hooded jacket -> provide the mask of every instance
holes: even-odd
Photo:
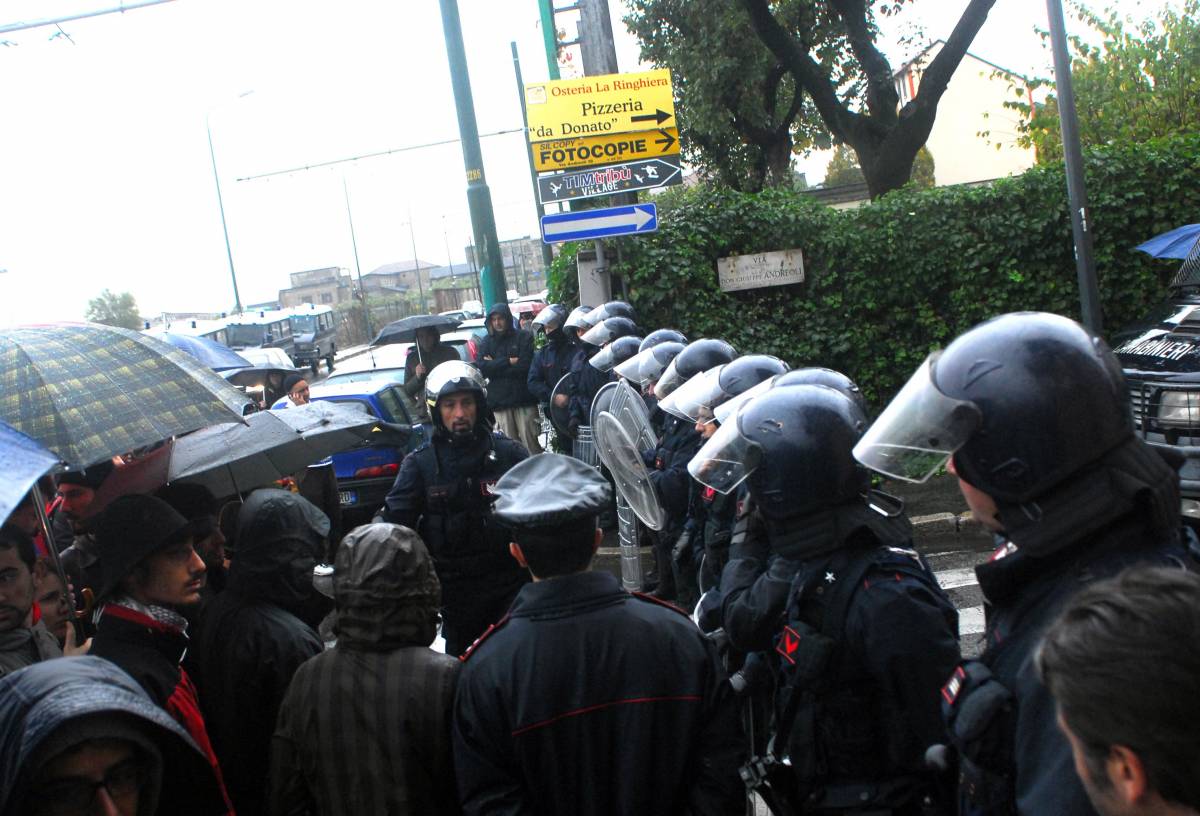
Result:
[[[317,632],[300,617],[313,607],[312,572],[329,530],[328,518],[307,500],[287,491],[268,489],[253,492],[240,509],[235,540],[237,553],[230,568],[228,589],[212,600],[200,622],[195,651],[201,707],[236,810],[245,813],[262,813],[265,809],[265,792],[270,744],[280,702],[298,665],[323,650]]]
[[[270,812],[276,814],[442,814],[458,812],[450,749],[450,713],[460,662],[430,649],[436,633],[440,586],[429,554],[420,538],[407,527],[382,523],[360,527],[347,536],[339,550],[334,575],[338,645],[305,663],[296,673],[281,708],[272,748]]]
[[[536,400],[528,387],[527,380],[533,357],[533,337],[529,331],[512,327],[512,313],[507,303],[496,303],[489,309],[487,318],[489,322],[488,333],[481,342],[477,364],[480,371],[488,380],[488,402],[493,411],[534,404]],[[507,321],[505,330],[496,334],[492,329],[489,321],[496,314],[503,315]],[[517,363],[511,363],[510,358],[517,358]]]
[[[14,816],[28,812],[25,800],[29,786],[42,765],[60,751],[76,743],[85,733],[126,735],[158,757],[159,784],[150,783],[144,791],[138,816],[156,813],[178,816],[204,816],[226,812],[226,807],[212,770],[202,753],[170,715],[153,703],[133,679],[104,658],[87,656],[33,666],[0,680],[0,816]]]

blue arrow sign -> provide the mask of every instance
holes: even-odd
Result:
[[[657,230],[657,209],[654,203],[544,215],[541,219],[543,242],[550,243],[591,239],[651,232]]]

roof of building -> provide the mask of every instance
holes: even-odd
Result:
[[[394,275],[405,272],[410,272],[416,269],[418,264],[422,270],[437,266],[435,264],[421,260],[415,261],[409,260],[384,264],[367,273],[363,273],[363,277],[376,276]]]

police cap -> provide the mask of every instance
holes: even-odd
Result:
[[[551,453],[543,453],[524,460],[506,472],[493,488],[493,493],[498,497],[493,507],[494,516],[501,524],[516,529],[530,529],[562,526],[597,516],[611,501],[611,488],[598,470],[572,457]]]

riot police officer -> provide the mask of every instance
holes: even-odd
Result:
[[[568,316],[566,308],[559,304],[551,304],[542,310],[533,321],[534,330],[545,334],[545,344],[535,352],[527,378],[527,386],[540,405],[543,413],[548,416],[552,400],[560,400],[561,404],[553,406],[561,411],[566,411],[570,395],[563,393],[552,395],[552,390],[569,371],[572,359],[576,351],[575,342],[567,335],[564,323]]]
[[[827,386],[805,385],[769,390],[747,403],[705,443],[688,468],[696,480],[726,493],[745,480],[759,517],[762,557],[733,556],[721,577],[724,627],[733,646],[744,652],[766,652],[776,674],[774,731],[767,756],[749,766],[747,777],[787,801],[792,812],[808,814],[917,814],[934,812],[935,780],[925,766],[925,751],[945,738],[938,705],[938,688],[959,659],[956,611],[921,557],[912,549],[911,526],[899,501],[870,489],[869,474],[854,461],[850,452],[866,426],[865,415],[849,397]]]
[[[854,449],[859,462],[901,478],[922,482],[949,458],[973,517],[1004,540],[990,560],[975,570],[988,606],[984,654],[956,669],[943,691],[950,736],[958,754],[964,814],[1090,814],[1094,812],[1074,771],[1070,745],[1057,726],[1054,701],[1035,671],[1033,655],[1042,633],[1068,599],[1086,583],[1112,575],[1131,563],[1187,563],[1181,539],[1179,479],[1174,466],[1135,434],[1125,379],[1118,361],[1103,341],[1070,319],[1042,312],[1001,315],[972,329],[926,360]]]
[[[572,371],[575,381],[569,409],[570,413],[569,426],[573,435],[579,427],[589,425],[591,405],[596,394],[603,385],[614,380],[616,375],[611,372],[611,367],[602,371],[598,366],[590,365],[590,361],[601,349],[619,338],[635,336],[638,330],[632,319],[622,316],[613,316],[605,319],[580,336],[580,349],[572,365]],[[606,304],[596,309],[603,309],[613,304]]]
[[[492,623],[501,617],[528,576],[508,555],[508,534],[490,518],[490,488],[506,471],[529,455],[521,444],[492,429],[485,382],[476,369],[460,360],[440,364],[427,376],[426,396],[434,426],[433,439],[406,456],[384,506],[383,520],[417,530],[429,550],[442,586],[443,633],[448,654],[460,654]]]

